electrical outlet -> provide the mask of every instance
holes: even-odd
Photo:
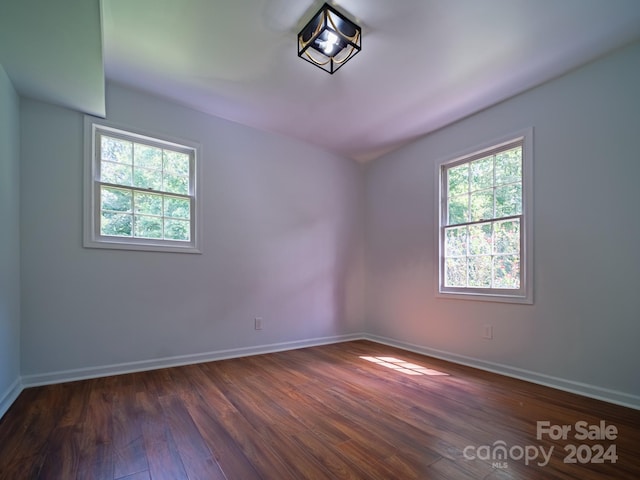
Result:
[[[263,319],[260,317],[255,317],[254,320],[254,326],[255,330],[262,330],[263,323]]]
[[[488,324],[485,324],[483,328],[483,338],[486,339],[493,339],[493,329],[492,325]]]

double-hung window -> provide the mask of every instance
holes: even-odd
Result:
[[[199,253],[197,215],[199,209],[196,166],[198,147],[143,135],[88,121],[87,128],[89,151],[87,163],[85,246],[91,247]]]
[[[523,303],[532,303],[532,217],[532,163],[531,152],[532,132],[529,130],[508,140],[495,143],[488,147],[477,149],[472,153],[441,163],[439,167],[439,289],[439,296]]]

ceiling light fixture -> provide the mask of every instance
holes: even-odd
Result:
[[[361,27],[352,22],[326,2],[301,31],[298,35],[298,56],[332,74],[353,57],[361,50]]]

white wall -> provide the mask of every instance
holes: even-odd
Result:
[[[640,338],[639,249],[640,163],[636,146],[640,133],[640,43],[635,45],[439,131],[362,169],[353,163],[299,143],[221,120],[112,84],[107,90],[108,119],[145,130],[196,141],[204,148],[204,255],[190,255],[83,249],[81,245],[83,143],[81,114],[33,100],[20,100],[21,151],[22,375],[28,380],[53,381],[73,375],[73,369],[100,373],[100,367],[238,349],[246,351],[284,342],[300,342],[364,331],[379,339],[388,340],[477,365],[640,406],[639,343]],[[532,125],[535,130],[535,303],[531,306],[436,299],[435,162],[455,153]],[[1,108],[0,135],[15,138],[16,107]],[[367,243],[366,298],[362,298],[362,230]],[[10,350],[9,384],[15,376],[16,333],[11,333]],[[483,324],[494,325],[494,340],[481,339]],[[17,105],[15,94],[1,79],[0,91]],[[253,317],[264,317],[264,331],[253,331]],[[14,259],[9,275],[13,279],[20,275]],[[8,158],[17,158],[18,147],[13,145]],[[9,329],[19,328],[14,313]],[[1,288],[0,295],[17,286]]]
[[[20,252],[19,187],[20,182],[19,169],[19,98],[1,64],[0,67],[0,418],[19,391],[20,365]]]
[[[203,146],[204,255],[99,250],[82,248],[83,117],[79,113],[25,98],[21,103],[23,260],[22,371],[28,381],[55,380],[57,373],[111,365],[338,336],[361,331],[363,310],[362,265],[363,174],[359,165],[300,143],[219,119],[116,85],[107,85],[107,119],[153,133],[199,142]],[[263,317],[263,331],[254,331],[255,316]]]
[[[369,166],[366,179],[367,215],[367,331],[372,334],[458,360],[640,406],[640,292],[640,186],[640,156],[638,149],[640,134],[640,43],[628,48],[432,134]],[[435,208],[436,162],[472,147],[530,126],[534,126],[534,245],[535,305],[529,306],[435,298],[437,271]],[[494,340],[482,340],[483,324],[493,324]]]

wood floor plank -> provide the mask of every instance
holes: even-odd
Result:
[[[78,426],[80,430],[77,435],[78,454],[79,458],[78,475],[81,478],[105,480],[113,478],[113,452],[112,448],[113,428],[113,403],[114,393],[118,388],[121,377],[108,377],[103,379],[95,379],[88,381],[90,390],[88,401],[85,411],[84,421]]]
[[[144,446],[149,467],[150,476],[155,480],[187,480],[187,475],[167,424],[166,419],[158,398],[145,392],[137,392],[136,399],[143,411],[142,431]]]
[[[112,447],[113,445],[114,478],[118,479],[149,470],[142,431],[142,423],[144,416],[144,412],[140,405],[135,401],[136,395],[139,390],[140,375],[136,374],[122,377],[121,387],[114,393],[113,400],[112,420],[113,430]]]
[[[363,443],[356,440],[351,440],[341,444],[337,454],[343,457],[343,458],[358,465],[359,469],[365,473],[364,478],[371,480],[386,480],[394,478],[403,478],[408,480],[417,479],[418,477],[416,472],[409,472],[396,468],[398,467],[388,460],[393,458],[393,454],[382,456],[371,455],[371,451]]]
[[[39,478],[49,478],[53,479],[62,478],[76,478],[79,466],[79,457],[80,449],[78,443],[79,439],[74,426],[67,426],[56,428],[48,438],[48,443],[46,459],[41,468],[39,474]]]
[[[326,473],[326,478],[345,480],[357,479],[366,477],[365,473],[359,466],[359,465],[340,455],[334,446],[326,444],[321,438],[312,431],[293,435],[294,442],[298,444],[306,451],[316,459]]]
[[[19,479],[38,479],[42,478],[41,473],[46,457],[46,453],[42,453],[31,457],[15,458],[4,461],[0,464],[0,479],[7,480],[14,478]]]
[[[205,365],[208,376],[237,409],[232,413],[220,418],[221,424],[240,448],[244,455],[252,464],[261,477],[277,480],[284,478],[295,478],[294,473],[289,466],[274,450],[275,444],[267,437],[262,436],[251,421],[256,421],[256,416],[254,412],[250,412],[241,404],[233,403],[236,398],[235,385],[242,376],[243,370],[238,370],[235,362],[224,361]],[[264,432],[268,433],[267,427],[259,426]],[[249,413],[250,419],[246,418],[244,413]],[[241,366],[244,362],[236,362]]]
[[[161,397],[160,402],[163,408],[168,427],[176,446],[186,473],[190,480],[225,480],[225,476],[211,453],[183,402],[180,397],[174,395]]]
[[[9,411],[15,410],[19,411],[17,419],[13,419],[7,414],[2,420],[0,434],[1,447],[0,452],[0,465],[13,460],[32,458],[46,459],[47,440],[55,428],[58,420],[62,414],[66,398],[64,388],[59,385],[55,385],[45,389],[40,389],[29,392],[23,392]],[[6,424],[7,432],[3,431]]]
[[[125,477],[119,477],[114,480],[151,480],[151,478],[147,470],[133,474],[129,475]]]
[[[222,426],[214,411],[208,408],[202,400],[197,400],[193,398],[187,399],[186,407],[198,428],[203,439],[208,446],[221,469],[225,473],[227,478],[233,478],[249,480],[257,480],[261,478],[253,464],[246,456],[236,441],[232,438],[227,429]]]
[[[214,480],[374,480],[447,479],[516,480],[640,479],[640,411],[630,409],[370,342],[355,341],[243,358],[25,389],[0,421],[0,480],[64,479],[147,480],[209,479]],[[536,425],[541,420],[574,428],[579,420],[595,426],[602,421],[619,429],[616,440],[588,440],[537,438]],[[517,457],[501,463],[480,454],[468,459],[464,449],[491,448],[497,441],[509,446],[535,446],[552,452],[548,464],[540,465]],[[595,444],[615,445],[618,460],[601,463],[565,463],[567,443],[584,444],[582,455],[588,455]]]

